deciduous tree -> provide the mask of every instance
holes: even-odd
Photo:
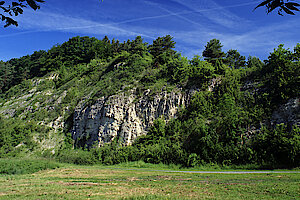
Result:
[[[293,15],[295,15],[294,11],[300,11],[297,7],[299,7],[300,5],[300,4],[296,3],[297,2],[292,2],[289,0],[265,0],[256,7],[255,8],[254,10],[260,7],[266,7],[267,14],[275,10],[276,9],[278,9],[278,13],[279,15],[283,15],[283,11],[288,14]]]
[[[40,7],[38,3],[42,3],[46,1],[42,0],[14,0],[16,1],[12,1],[11,4],[6,2],[7,1],[0,1],[0,8],[2,9],[2,13],[0,13],[1,20],[5,22],[6,24],[3,26],[6,27],[13,25],[18,26],[18,22],[11,17],[18,16],[19,14],[23,14],[24,10],[23,9],[27,7],[29,7],[35,10],[39,9]]]

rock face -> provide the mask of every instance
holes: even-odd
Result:
[[[163,92],[150,95],[150,90],[146,90],[141,96],[137,96],[134,91],[119,94],[108,97],[103,97],[99,99],[92,105],[87,105],[83,100],[75,109],[72,134],[77,146],[98,144],[99,146],[112,141],[117,138],[121,140],[124,145],[129,145],[139,136],[145,134],[155,119],[162,117],[167,120],[175,117],[180,107],[185,106],[188,102],[191,94],[186,94],[171,92],[172,93]]]
[[[271,121],[271,125],[273,125],[273,126],[277,124],[283,123],[287,124],[290,129],[293,125],[300,127],[300,102],[300,98],[292,98],[294,99],[290,99],[287,103],[280,106],[277,110],[273,112]]]

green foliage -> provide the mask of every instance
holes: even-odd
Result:
[[[171,65],[174,69],[172,75],[173,73],[173,78],[175,82],[179,82],[181,85],[186,86],[194,86],[201,87],[206,86],[206,85],[210,79],[211,79],[215,76],[214,72],[215,70],[213,66],[209,63],[200,59],[200,56],[194,56],[194,58],[190,61],[189,62],[186,58],[182,58],[179,60],[175,60]]]
[[[259,81],[260,81],[261,76],[263,67],[264,67],[264,64],[259,58],[255,57],[249,56],[246,63],[246,68],[247,69],[243,70],[242,78],[244,78],[248,80]]]
[[[224,60],[224,61],[229,67],[237,69],[245,67],[246,61],[245,62],[245,57],[240,55],[240,53],[236,50],[231,50],[233,49],[229,50],[226,54],[226,56]]]
[[[23,95],[30,91],[37,91],[28,98],[31,108],[27,112],[27,105],[16,109],[13,119],[0,118],[0,157],[16,156],[36,149],[37,143],[43,141],[48,135],[50,128],[36,124],[55,122],[59,117],[64,119],[65,127],[56,133],[65,135],[64,144],[54,157],[61,162],[89,165],[99,163],[108,165],[134,161],[135,162],[174,164],[191,167],[213,163],[221,166],[247,164],[256,165],[280,165],[299,166],[299,127],[287,129],[284,124],[276,127],[268,126],[273,110],[289,99],[299,97],[299,44],[291,51],[280,46],[271,53],[267,61],[263,64],[257,57],[249,57],[247,61],[235,50],[230,50],[224,54],[220,41],[215,39],[208,42],[203,54],[205,60],[196,55],[190,60],[173,50],[175,43],[170,35],[155,39],[151,45],[146,44],[140,36],[122,43],[115,39],[111,40],[106,36],[101,40],[85,37],[73,37],[68,42],[55,46],[47,51],[39,51],[27,56],[7,62],[0,62],[0,71],[1,107],[9,98],[12,106],[23,99]],[[178,117],[167,122],[161,117],[154,121],[147,134],[140,137],[130,146],[123,146],[119,136],[110,144],[85,150],[87,138],[73,142],[70,131],[73,125],[74,110],[80,101],[88,105],[99,99],[135,88],[137,95],[141,96],[147,88],[151,90],[149,98],[151,102],[151,95],[163,91],[186,90],[195,91],[194,95],[186,100],[189,104],[180,110]],[[44,156],[52,157],[49,151],[45,151]],[[72,149],[74,145],[83,149]]]
[[[213,64],[214,65],[217,59],[218,60],[222,60],[224,56],[225,58],[225,54],[222,50],[222,46],[223,47],[218,39],[213,39],[209,41],[205,47],[205,49],[202,54],[206,61],[207,61]]]
[[[19,96],[25,92],[31,89],[32,88],[32,84],[30,80],[26,80],[24,81],[15,87],[10,88],[6,93],[6,98],[16,97]]]
[[[33,134],[38,133],[44,133],[48,131],[49,130],[45,127],[40,125],[38,125],[33,121],[29,122],[25,122],[22,120],[15,118],[17,119],[8,119],[1,117],[0,118],[0,157],[5,157],[14,156],[21,152],[23,150],[32,150],[36,147],[36,143],[33,140]]]
[[[8,158],[4,159],[0,159],[0,174],[6,174],[10,175],[12,174],[16,175],[17,174],[30,174],[43,170],[59,168],[60,166],[61,165],[53,161],[40,159],[28,159],[13,158],[6,159]]]
[[[284,124],[279,124],[273,129],[268,129],[264,127],[261,132],[252,138],[252,143],[253,149],[256,153],[259,161],[260,162],[266,165],[274,166],[275,165],[283,167],[290,166],[288,167],[298,166],[300,162],[300,128],[296,126],[290,131],[286,128],[288,127]]]
[[[293,56],[295,61],[300,61],[300,43],[296,43],[298,44],[294,47],[294,52]]]
[[[2,21],[5,21],[6,25],[5,23],[4,27],[7,27],[11,25],[18,26],[18,22],[11,17],[13,16],[17,16],[21,14],[23,14],[23,9],[28,6],[34,10],[36,10],[40,8],[39,4],[37,3],[42,3],[45,1],[41,0],[17,0],[11,2],[11,6],[10,3],[9,5],[10,1],[7,6],[5,1],[1,1],[0,4],[0,8],[4,13],[5,14],[0,14]],[[8,15],[5,15],[6,14]]]
[[[175,42],[171,40],[174,39],[169,35],[166,36],[162,37],[158,37],[157,39],[153,41],[153,44],[149,46],[150,53],[152,54],[155,59],[155,65],[157,66],[160,64],[164,64],[166,61],[166,57],[173,56],[175,53],[176,52],[172,49],[175,48]]]
[[[193,97],[190,104],[186,109],[184,112],[185,116],[185,117],[189,117],[191,118],[195,117],[202,116],[209,119],[211,116],[211,112],[212,112],[214,108],[212,100],[213,100],[213,97],[211,92],[205,91],[207,92],[197,92]]]
[[[264,0],[264,1],[254,8],[254,10],[260,7],[266,7],[267,9],[267,11],[265,12],[269,13],[276,9],[278,9],[278,13],[279,15],[283,15],[283,11],[287,14],[291,15],[295,15],[294,11],[299,11],[298,7],[300,6],[300,4],[299,4],[295,2],[291,2],[288,0]]]
[[[150,140],[159,140],[157,139],[165,137],[165,122],[162,118],[158,118],[158,119],[154,121],[153,126],[152,126],[147,134],[147,136],[148,136]]]
[[[8,88],[12,83],[12,79],[13,71],[14,71],[9,63],[6,63],[2,61],[0,61],[0,93],[2,93],[4,91],[8,90]]]
[[[264,63],[262,61],[261,62],[259,58],[251,56],[249,56],[249,58],[247,60],[246,64],[248,68],[253,68],[251,69],[256,68],[254,69],[259,70],[263,67]]]
[[[297,61],[299,58],[298,48],[299,44],[295,48],[294,52],[283,48],[283,45],[279,45],[279,47],[272,52],[269,57],[263,70],[265,74],[265,86],[269,89],[268,94],[269,92],[269,99],[272,104],[276,104],[284,102],[290,98],[299,96],[300,86],[300,61]]]
[[[89,151],[85,150],[78,149],[76,150],[69,149],[65,149],[61,151],[60,151],[56,157],[58,161],[66,163],[71,163],[81,165],[91,165],[96,163],[97,161],[93,155]]]

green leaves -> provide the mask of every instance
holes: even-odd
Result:
[[[300,4],[296,3],[292,3],[288,2],[290,3],[286,3],[280,7],[288,14],[295,15],[295,13],[290,10],[299,11],[300,11],[296,6],[300,6]]]
[[[225,63],[225,64],[229,65],[229,67],[237,69],[240,68],[244,67],[246,62],[245,61],[245,57],[240,55],[240,53],[236,50],[231,49],[226,53],[226,57],[224,61]]]
[[[40,8],[36,3],[34,0],[26,0],[26,1],[31,8],[35,10],[39,9]]]
[[[18,26],[18,25],[17,21],[12,18],[14,16],[18,16],[19,14],[23,14],[23,9],[21,8],[27,7],[29,7],[28,6],[34,10],[36,10],[40,8],[41,7],[37,4],[39,3],[43,3],[46,1],[42,0],[16,0],[10,3],[12,4],[4,6],[6,2],[5,1],[1,1],[0,3],[0,7],[3,11],[3,12],[8,14],[8,16],[4,15],[5,14],[0,14],[2,22],[3,21],[5,21],[6,25],[5,23],[4,27],[7,27],[11,25]]]
[[[256,7],[254,8],[257,9],[259,7],[265,6],[266,5],[272,1],[274,0],[267,0],[261,3]]]
[[[260,7],[264,7],[264,5],[267,9],[267,13],[269,13],[276,9],[277,8],[279,9],[278,12],[279,15],[283,15],[282,13],[283,11],[288,14],[293,15],[295,15],[296,14],[292,11],[300,11],[297,7],[299,7],[300,5],[300,4],[294,2],[290,2],[287,0],[267,0],[265,1],[264,1],[254,8],[254,10]]]
[[[294,6],[298,6],[299,8],[300,4],[296,3],[286,3],[285,5],[288,9],[298,11],[300,11],[299,9]]]
[[[225,54],[222,50],[223,45],[221,45],[220,41],[216,39],[213,39],[209,41],[205,47],[205,51],[204,49],[202,56],[205,57],[205,60],[213,64],[213,66],[216,62],[216,60],[218,60],[222,59],[225,55]]]
[[[280,6],[281,7],[284,3],[280,0],[275,0],[273,1],[267,5],[268,11],[269,12],[271,12],[276,8]]]

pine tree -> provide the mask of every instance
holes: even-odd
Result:
[[[231,49],[226,53],[226,57],[224,61],[225,63],[226,64],[232,68],[238,69],[244,67],[245,67],[246,62],[245,60],[245,56],[241,56],[239,52],[237,50],[233,50]]]
[[[223,47],[218,39],[213,39],[209,41],[205,47],[205,49],[202,54],[206,61],[207,61],[215,65],[216,60],[222,60],[224,56],[225,58],[225,54],[222,50],[222,46]]]

